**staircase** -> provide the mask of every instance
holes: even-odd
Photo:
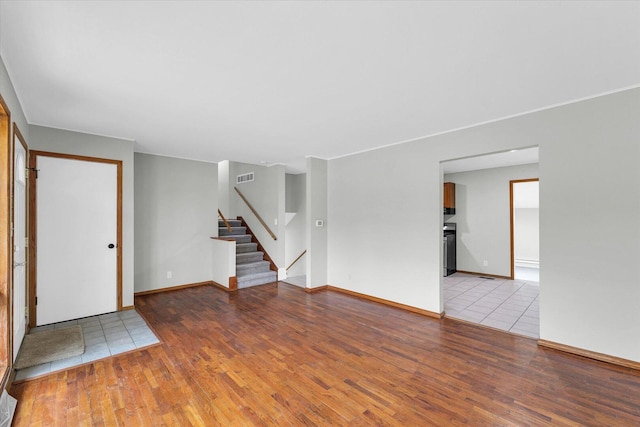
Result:
[[[236,276],[238,289],[277,281],[277,272],[270,269],[271,265],[269,261],[264,260],[264,252],[258,250],[258,245],[252,235],[247,232],[247,227],[242,225],[242,220],[227,220],[232,230],[228,230],[223,221],[219,219],[219,238],[231,239],[236,241]]]

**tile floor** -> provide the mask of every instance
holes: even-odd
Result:
[[[455,318],[499,329],[534,338],[539,338],[539,283],[534,281],[498,279],[485,279],[477,276],[458,273],[443,278],[444,309],[447,317]]]
[[[140,315],[134,309],[126,311],[116,312],[43,326],[31,330],[35,333],[53,329],[58,329],[78,324],[82,326],[85,348],[84,354],[69,358],[23,369],[17,371],[15,381],[31,378],[97,360],[128,351],[148,346],[160,342]]]
[[[528,281],[539,282],[539,268],[526,267],[515,265],[515,279],[520,280]]]

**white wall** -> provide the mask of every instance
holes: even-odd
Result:
[[[285,235],[285,259],[287,268],[307,247],[307,241],[306,243],[307,231],[306,198],[306,174],[286,174],[286,200],[285,202],[287,214],[295,213],[295,216],[290,220],[286,226]],[[306,274],[306,263],[304,257],[295,263],[287,273],[288,277],[302,276]]]
[[[442,271],[440,249],[442,230],[441,176],[437,156],[429,155],[428,144],[409,143],[329,161],[328,183],[328,284],[335,286],[439,313],[441,309],[439,282]]]
[[[640,139],[640,89],[635,89],[548,111],[544,115],[548,133],[540,150],[540,260],[542,265],[540,279],[540,328],[541,338],[640,362],[640,271],[637,266],[640,255]],[[621,225],[617,230],[611,226]]]
[[[217,284],[229,288],[230,286],[230,278],[236,276],[236,243],[232,241],[213,239],[212,238],[210,242],[212,250],[212,280]]]
[[[532,266],[539,262],[539,208],[516,208],[514,211],[514,256],[516,263],[520,260],[534,263]]]
[[[316,158],[308,157],[307,162],[306,194],[307,224],[307,255],[305,256],[307,277],[306,281],[307,287],[313,288],[329,284],[328,279],[328,231],[331,227],[328,210],[328,161]],[[324,227],[315,227],[316,220],[324,221]]]
[[[457,224],[456,248],[457,270],[503,276],[511,276],[510,217],[510,180],[533,178],[538,178],[538,164],[520,165],[448,174],[444,175],[444,181],[456,183],[456,214],[446,219],[446,222],[453,222]],[[488,265],[484,266],[486,260]]]
[[[29,125],[30,150],[37,150],[68,154],[119,160],[123,162],[122,191],[122,222],[123,244],[122,252],[123,260],[123,289],[122,302],[124,307],[133,306],[134,280],[134,188],[133,181],[134,177],[133,142],[125,140],[44,127],[33,125]]]
[[[212,266],[213,250],[210,237],[217,236],[217,185],[218,173],[217,164],[135,153],[135,291],[139,292],[212,280]],[[172,278],[166,277],[170,270]]]
[[[230,184],[230,178],[229,173],[230,161],[226,160],[218,163],[218,204],[220,210],[226,219],[235,219],[231,215],[229,204],[230,196],[229,191],[233,188]],[[235,176],[234,181],[235,183]]]
[[[329,203],[328,276],[330,284],[436,312],[442,311],[441,274],[442,179],[439,162],[447,160],[538,145],[540,149],[540,260],[543,265],[540,281],[540,332],[543,339],[640,362],[640,271],[635,266],[640,255],[640,171],[637,166],[640,156],[640,88],[614,94],[433,137],[329,161],[328,196]],[[611,221],[624,225],[623,232],[611,233]]]

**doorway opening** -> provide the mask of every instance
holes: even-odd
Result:
[[[537,180],[538,172],[538,147],[533,147],[441,162],[442,183],[455,183],[455,210],[447,210],[443,200],[443,230],[454,225],[456,242],[456,272],[441,279],[441,289],[445,316],[537,339],[539,335],[539,284],[537,280],[514,280],[514,259],[536,261],[539,257],[517,252],[514,256],[512,182]],[[516,232],[520,224],[516,221]]]
[[[307,249],[307,242],[306,229],[307,225],[306,204],[306,173],[297,174],[285,173],[285,248],[286,278],[281,279],[288,283],[306,289],[307,281],[306,259]]]
[[[511,230],[511,277],[516,280],[521,280],[533,282],[539,282],[540,259],[539,254],[539,178],[510,180],[510,198],[511,214],[510,218]]]

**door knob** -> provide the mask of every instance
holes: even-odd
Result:
[[[116,246],[112,243],[110,243],[108,246],[109,249],[112,249]]]

